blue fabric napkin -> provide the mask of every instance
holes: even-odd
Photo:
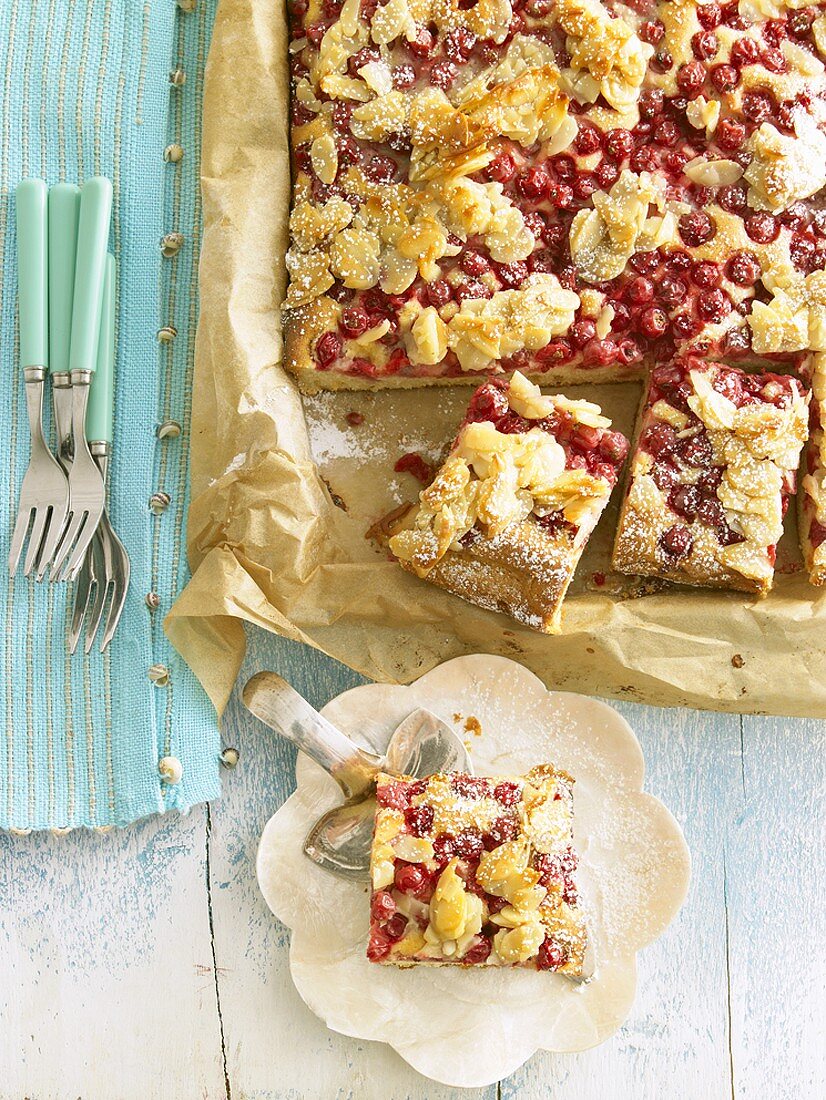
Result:
[[[145,0],[18,0],[0,5],[0,256],[2,264],[0,291],[0,670],[0,828],[29,829],[121,825],[153,812],[184,809],[219,794],[220,741],[214,712],[194,677],[163,636],[162,619],[188,577],[185,548],[190,404],[197,300],[197,256],[201,224],[198,172],[203,74],[216,0]],[[72,587],[4,577],[9,541],[28,452],[28,430],[17,349],[14,187],[25,176],[79,182],[95,173],[109,176],[115,189],[112,240],[119,271],[114,455],[110,485],[111,515],[132,561],[132,582],[120,627],[107,653],[69,656],[67,626]],[[158,760],[173,756],[183,767],[179,783],[162,780]],[[167,233],[184,235],[176,257],[164,258],[159,241]],[[183,427],[178,438],[158,439],[155,428],[170,419]],[[160,490],[172,498],[167,510],[155,516],[148,499]],[[168,668],[168,681],[162,687],[149,680],[150,667]],[[157,593],[160,607],[150,612],[146,594]],[[186,75],[184,83],[169,80],[175,69]]]

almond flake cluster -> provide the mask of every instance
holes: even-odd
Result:
[[[450,549],[458,549],[462,538],[477,525],[487,538],[493,538],[532,515],[541,516],[561,511],[567,521],[579,527],[590,513],[600,511],[610,486],[582,469],[566,469],[566,453],[551,433],[538,427],[522,433],[503,434],[490,422],[467,423],[432,483],[421,492],[413,525],[390,538],[389,548],[399,560],[410,563],[417,575],[425,577]],[[559,407],[572,415],[577,423],[596,428],[610,427],[610,423],[592,403],[542,395],[540,390],[517,372],[511,381],[509,407],[529,421],[545,419]]]

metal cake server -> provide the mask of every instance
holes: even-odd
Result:
[[[81,192],[71,329],[69,363],[72,399],[72,421],[73,459],[69,476],[69,514],[66,527],[52,562],[51,579],[72,579],[76,576],[102,515],[105,497],[104,479],[89,448],[86,433],[86,415],[90,384],[96,365],[102,305],[102,297],[112,205],[112,184],[104,177],[93,177],[84,183]]]
[[[28,179],[21,182],[16,190],[17,242],[19,273],[19,331],[20,361],[24,374],[31,443],[30,461],[21,487],[18,511],[12,537],[8,563],[10,576],[15,573],[30,525],[31,529],[24,564],[24,571],[27,576],[38,564],[38,579],[42,578],[39,563],[50,560],[63,530],[69,504],[69,488],[66,476],[46,443],[42,424],[44,382],[47,374],[48,318],[47,298],[48,240],[47,186],[43,180]]]
[[[464,746],[445,723],[427,710],[418,707],[395,729],[384,758],[383,772],[424,778],[437,772],[456,771],[473,774],[473,767]],[[335,870],[340,876],[361,879],[369,877],[369,859],[374,821],[375,802],[372,796],[336,807],[324,814],[311,829],[304,843],[305,853],[317,863]]]
[[[334,874],[350,879],[363,880],[369,878],[369,862],[375,804],[373,796],[377,774],[382,771],[392,774],[423,777],[437,772],[458,771],[472,774],[472,764],[463,744],[446,723],[424,709],[417,709],[402,722],[393,734],[383,757],[361,749],[310,706],[308,702],[278,675],[271,672],[262,672],[253,677],[244,687],[243,700],[248,709],[269,727],[295,744],[324,768],[338,783],[347,801],[322,816],[309,832],[304,844],[305,855]]]

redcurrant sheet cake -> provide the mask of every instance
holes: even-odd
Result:
[[[418,505],[397,512],[384,529],[390,551],[404,568],[480,607],[507,612],[522,623],[545,632],[559,632],[562,603],[586,544],[606,505],[627,454],[628,442],[592,402],[543,395],[538,387],[516,371],[509,382],[497,378],[482,385],[473,396],[456,439],[430,485],[421,492]]]
[[[289,363],[306,390],[461,381],[514,369],[558,383],[639,377],[647,366],[693,347],[731,358],[783,356],[788,365],[819,338],[790,307],[816,299],[826,250],[826,221],[814,198],[826,182],[825,15],[821,7],[780,0],[745,0],[732,4],[636,0],[628,5],[590,0],[292,0],[293,143],[295,178],[286,320]]]
[[[294,183],[285,325],[288,364],[303,390],[405,387],[520,375],[547,386],[653,378],[614,559],[618,570],[763,594],[770,588],[779,524],[794,486],[808,387],[815,391],[798,510],[804,561],[813,584],[826,584],[826,501],[821,403],[826,393],[826,207],[826,7],[789,0],[741,0],[731,3],[655,0],[291,0]],[[545,629],[557,629],[560,584],[524,567],[526,544],[534,561],[559,553],[552,576],[567,577],[569,562],[520,483],[480,540],[453,477],[487,428],[469,423],[468,434],[422,499],[412,533],[397,536],[395,551],[406,568]],[[468,463],[468,485],[482,479],[475,458]],[[525,456],[510,455],[510,478]]]
[[[574,878],[578,860],[573,848],[573,779],[549,765],[539,765],[523,777],[484,778],[458,774],[436,774],[424,780],[379,776],[371,866],[372,886],[368,956],[375,963],[409,966],[413,964],[518,967],[582,976],[587,936]]]
[[[808,394],[796,378],[768,373],[745,373],[733,367],[691,356],[653,370],[641,419],[641,432],[631,466],[628,488],[620,518],[613,559],[614,567],[623,572],[657,576],[694,585],[733,588],[765,595],[773,581],[776,549],[808,426]]]

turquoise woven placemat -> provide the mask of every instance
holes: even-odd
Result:
[[[113,521],[132,558],[132,581],[121,625],[107,653],[69,657],[67,643],[67,585],[36,585],[21,576],[0,583],[0,827],[18,829],[121,825],[153,812],[184,809],[219,794],[219,738],[215,717],[201,687],[164,638],[161,619],[188,578],[184,539],[188,494],[187,460],[197,294],[197,256],[201,220],[198,175],[203,74],[216,0],[15,0],[0,7],[0,218],[0,353],[0,562],[4,563],[29,447],[23,384],[17,368],[16,271],[13,190],[28,175],[77,182],[95,173],[111,177],[116,191],[112,241],[119,267],[115,440],[110,492]],[[157,763],[165,756],[177,757],[184,769],[178,784],[162,782]],[[184,235],[176,257],[163,258],[159,241],[167,233]],[[157,517],[149,510],[149,497],[159,490],[171,496],[169,507]],[[182,425],[179,437],[159,440],[155,428],[167,419]],[[147,673],[159,664],[170,671],[166,686],[155,686]],[[164,158],[168,146],[181,146],[183,159]],[[157,593],[160,607],[150,612],[146,594]],[[184,84],[169,80],[174,69],[186,74]]]

